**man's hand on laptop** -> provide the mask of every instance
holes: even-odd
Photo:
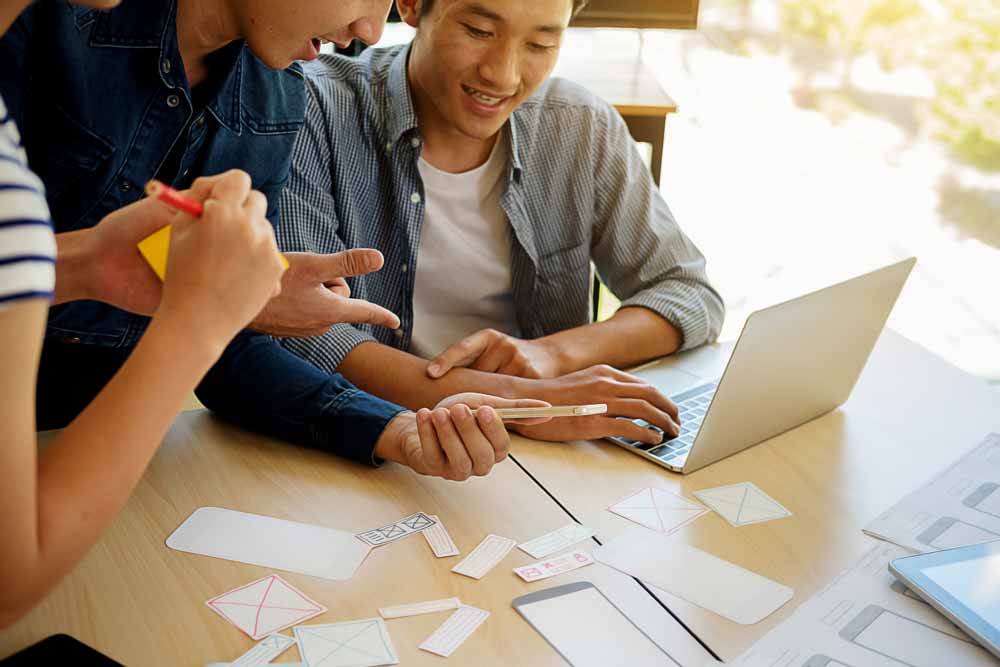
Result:
[[[661,442],[662,436],[654,430],[634,424],[630,419],[641,419],[661,429],[672,438],[679,433],[678,408],[673,402],[645,381],[609,366],[596,366],[552,379],[528,380],[521,389],[523,395],[543,400],[554,405],[570,405],[604,403],[609,406],[606,415],[579,417],[557,418],[540,425],[510,424],[511,429],[527,437],[549,441],[566,441],[601,438],[611,436],[622,437],[654,445]]]
[[[281,294],[272,300],[251,324],[252,329],[280,337],[303,337],[321,335],[336,323],[363,323],[395,329],[399,327],[399,318],[386,309],[363,300],[350,298],[350,289],[344,277],[363,275],[380,270],[384,261],[382,253],[371,249],[353,249],[342,252],[325,255],[309,253],[284,253],[290,265],[283,277]]]
[[[493,408],[515,408],[550,407],[547,403],[538,400],[524,399],[515,400],[475,393],[462,393],[444,399],[431,410],[425,408],[416,413],[406,412],[397,415],[387,426],[376,444],[374,452],[375,456],[408,466],[420,474],[440,477],[454,481],[463,481],[472,476],[486,476],[495,464],[506,458],[510,447],[510,439],[503,422]],[[525,424],[539,424],[547,422],[548,418],[521,421]]]
[[[428,363],[427,375],[436,380],[455,367],[467,367],[471,369],[528,378],[553,378],[562,374],[558,352],[543,339],[525,340],[514,337],[493,329],[483,329],[461,339]]]

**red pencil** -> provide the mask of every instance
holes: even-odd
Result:
[[[145,189],[146,193],[149,197],[157,199],[180,211],[187,213],[194,217],[200,217],[203,213],[203,208],[202,204],[186,197],[173,188],[157,180],[152,180],[147,183]]]

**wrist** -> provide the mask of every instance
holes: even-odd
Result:
[[[553,334],[538,339],[534,341],[541,346],[545,354],[550,361],[550,371],[546,377],[559,377],[579,370],[588,364],[581,364],[574,346],[575,341],[570,331]]]
[[[212,358],[212,363],[220,357],[222,353],[239,331],[220,332],[207,325],[215,319],[198,312],[194,308],[174,307],[167,303],[162,303],[150,320],[149,329],[158,331],[167,336],[176,336],[185,341],[185,349],[196,355],[206,358]]]
[[[398,463],[402,463],[402,450],[401,445],[406,433],[416,427],[416,416],[414,412],[407,411],[398,414],[389,421],[376,443],[373,454],[376,459],[381,459]]]
[[[53,302],[57,304],[70,301],[86,299],[95,299],[93,272],[98,260],[94,253],[93,228],[56,234],[57,251],[55,298]]]

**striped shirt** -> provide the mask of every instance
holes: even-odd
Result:
[[[8,113],[2,98],[0,98],[0,306],[18,300],[33,298],[51,299],[54,293],[56,248],[51,221],[41,181],[28,167],[27,160],[15,122]]]
[[[506,134],[510,156],[501,204],[513,231],[511,259],[514,304],[521,337],[536,338],[591,322],[591,261],[605,284],[627,306],[642,306],[661,315],[682,332],[684,350],[701,345],[717,337],[724,315],[723,301],[707,280],[704,257],[678,226],[639,154],[622,118],[612,107],[576,84],[552,78],[512,113]],[[375,247],[387,258],[382,272],[349,281],[353,295],[382,305],[400,316],[402,327],[396,332],[371,326],[336,325],[321,337],[283,340],[285,346],[325,370],[333,371],[355,346],[370,339],[408,351],[412,339],[414,278],[426,196],[418,168],[422,139],[405,72],[409,46],[367,50],[358,60],[326,55],[305,67],[308,95],[305,124],[293,151],[291,177],[281,199],[281,220],[276,230],[279,244],[286,251],[336,252],[346,248]]]

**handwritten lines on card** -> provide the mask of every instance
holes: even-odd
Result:
[[[429,637],[420,645],[420,649],[448,658],[490,615],[488,611],[469,606],[462,606],[456,611]]]
[[[476,579],[480,579],[496,566],[514,548],[516,541],[490,533],[470,554],[454,567],[451,571]]]
[[[436,515],[428,515],[438,524],[423,531],[423,535],[428,544],[437,558],[449,557],[459,555],[460,552],[451,537],[444,525]]]

